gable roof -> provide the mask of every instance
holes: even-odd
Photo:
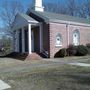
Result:
[[[22,13],[19,13],[19,17],[20,16],[29,22],[29,21],[34,22],[38,22],[36,20],[26,14]]]
[[[39,22],[37,21],[31,17],[26,14],[22,13],[18,13],[15,18],[12,29],[13,30],[19,29],[27,25],[29,24],[27,23],[36,24]]]
[[[90,24],[90,19],[86,19],[72,16],[60,14],[48,12],[43,11],[45,12],[39,12],[31,10],[32,13],[34,13],[40,17],[41,17],[45,20],[47,21],[45,22],[50,21],[57,21],[55,20],[59,21],[58,20],[68,21],[80,23]]]

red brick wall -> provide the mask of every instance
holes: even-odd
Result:
[[[50,57],[54,57],[55,53],[62,48],[67,47],[67,38],[66,29],[66,25],[64,24],[52,23],[51,22],[49,26],[50,32]],[[62,36],[62,40],[63,38],[62,43],[63,41],[62,46],[58,47],[55,46],[56,38],[56,36],[59,32]]]
[[[68,45],[68,40],[67,36],[68,38],[67,33],[67,29],[66,24],[52,23],[50,23],[49,26],[49,30],[50,34],[49,32],[50,42],[50,58],[53,58],[56,52],[62,48],[69,46]],[[84,44],[84,45],[88,43],[90,43],[90,27],[79,26],[69,25],[69,44],[73,44],[73,36],[72,38],[73,34],[73,31],[77,29],[79,30],[80,34],[80,44]],[[62,36],[63,41],[62,46],[58,47],[55,46],[55,41],[57,33],[60,33]]]
[[[74,30],[78,29],[78,30],[80,33],[80,44],[87,45],[85,44],[90,43],[90,27],[79,26],[69,25],[69,31],[70,37],[69,35],[70,40],[70,44],[72,44],[73,40],[72,42],[73,38],[72,40],[72,35]]]
[[[44,51],[48,51],[49,53],[49,25],[45,23],[43,23],[43,49]]]

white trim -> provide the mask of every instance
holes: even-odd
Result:
[[[28,49],[30,55],[32,53],[32,49],[31,40],[31,24],[28,24],[28,47],[29,51]]]
[[[76,46],[80,45],[80,34],[79,30],[75,29],[77,30],[74,30],[73,35],[73,44]]]
[[[61,33],[57,33],[57,34],[55,38],[55,46],[58,47],[62,46],[62,37]],[[57,36],[59,38],[60,44],[57,43]]]
[[[38,21],[34,21],[28,20],[28,22],[34,24],[38,24]]]
[[[55,45],[55,47],[61,47],[62,45],[63,44],[59,45]]]
[[[22,53],[25,53],[25,39],[24,28],[22,28]]]
[[[83,23],[70,21],[59,20],[54,19],[50,20],[52,22],[50,23],[55,23],[66,24],[79,26],[90,27],[90,24]]]

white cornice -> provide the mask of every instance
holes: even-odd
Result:
[[[79,26],[90,27],[90,24],[82,23],[70,21],[58,20],[50,20],[50,22],[63,24],[74,25]]]

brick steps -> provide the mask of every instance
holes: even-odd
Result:
[[[39,60],[43,58],[38,54],[36,53],[31,53],[33,54],[28,55],[26,59],[27,60]]]

